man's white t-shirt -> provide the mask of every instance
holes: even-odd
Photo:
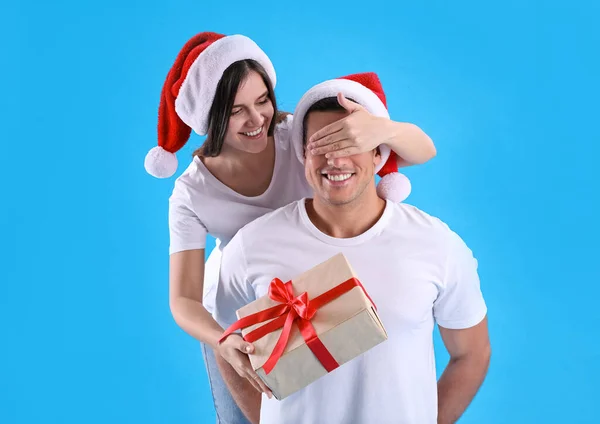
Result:
[[[259,218],[240,230],[223,251],[215,314],[217,320],[225,329],[236,321],[235,310],[268,293],[269,282],[276,277],[287,281],[340,252],[345,255],[376,306],[389,339],[282,401],[263,396],[261,411],[261,424],[353,424],[389,423],[432,424],[437,423],[437,387],[433,345],[434,322],[448,329],[470,328],[482,321],[488,311],[480,289],[476,259],[460,237],[441,221],[410,205],[387,202],[383,215],[373,227],[357,237],[345,239],[333,238],[319,231],[308,218],[303,199]]]
[[[296,157],[291,141],[289,130],[293,118],[289,115],[286,120],[275,127],[274,135],[275,143],[275,160],[273,176],[270,185],[263,194],[253,197],[243,196],[222,183],[209,171],[198,157],[194,157],[190,165],[176,181],[169,203],[170,254],[182,251],[205,248],[207,234],[212,235],[217,241],[217,245],[206,262],[205,269],[203,303],[207,310],[212,313],[222,249],[231,239],[240,228],[259,217],[278,208],[312,194],[312,190],[306,180],[303,166]]]

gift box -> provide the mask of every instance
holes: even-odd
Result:
[[[222,340],[228,335],[240,329],[245,340],[254,344],[256,353],[250,355],[251,364],[259,376],[271,390],[275,398],[281,400],[308,385],[387,339],[386,331],[376,312],[376,307],[343,254],[339,254],[285,283],[276,278],[271,281],[268,294],[237,310],[238,321],[225,332]]]

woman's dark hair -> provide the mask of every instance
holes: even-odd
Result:
[[[320,112],[337,111],[342,112],[346,110],[338,103],[337,97],[328,97],[319,100],[312,105],[310,107],[305,114],[303,120],[302,128],[303,134],[303,145],[306,145],[306,126],[308,119],[309,114],[312,112]],[[356,103],[352,98],[346,98],[349,100]]]
[[[261,77],[268,91],[268,97],[272,103],[274,111],[274,117],[271,121],[268,131],[268,136],[272,135],[276,124],[280,122],[287,113],[278,113],[273,87],[271,82],[265,70],[256,60],[246,59],[232,63],[224,72],[217,86],[214,99],[209,112],[208,123],[208,133],[204,144],[194,152],[194,156],[198,155],[210,157],[218,156],[221,152],[232,109],[238,89],[241,83],[251,71],[257,72]]]

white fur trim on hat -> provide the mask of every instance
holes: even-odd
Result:
[[[161,146],[156,146],[147,153],[144,164],[146,171],[151,175],[157,178],[169,178],[176,172],[178,165],[176,155],[163,149]]]
[[[315,86],[305,93],[295,108],[292,132],[292,141],[298,160],[304,164],[303,121],[308,109],[319,100],[330,97],[336,97],[340,92],[347,98],[351,98],[357,103],[363,106],[367,111],[373,115],[389,119],[389,112],[383,103],[375,93],[358,82],[344,79],[336,79],[326,81]],[[390,148],[385,145],[379,145],[381,160],[374,172],[378,172],[383,166],[387,160],[390,153]]]
[[[293,115],[289,114],[278,124],[275,126],[274,131],[275,140],[283,150],[288,150],[291,138],[290,134],[292,130],[293,120]],[[275,117],[272,118],[275,119]]]
[[[412,187],[409,179],[405,175],[396,172],[385,175],[377,185],[377,194],[382,198],[387,199],[395,203],[399,203],[405,200],[410,195]]]
[[[235,62],[246,59],[253,59],[262,65],[270,79],[274,88],[276,84],[276,76],[274,68],[269,58],[254,41],[244,35],[230,35],[215,41],[202,52],[191,66],[181,86],[175,102],[175,109],[180,118],[199,135],[206,135],[208,131],[208,115],[214,99],[217,86],[225,70]]]

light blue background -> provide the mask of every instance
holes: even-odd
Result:
[[[489,306],[494,358],[487,380],[461,423],[596,423],[600,352],[597,324],[600,277],[598,270],[598,149],[599,42],[599,2],[590,1],[413,1],[345,3],[317,1],[263,3],[259,2],[125,1],[4,2],[0,10],[1,133],[0,372],[0,423],[210,423],[215,419],[198,344],[175,325],[168,309],[167,200],[174,180],[157,180],[144,173],[143,160],[147,150],[156,144],[156,109],[163,80],[181,45],[197,31],[248,34],[271,56],[279,75],[277,93],[281,108],[291,111],[304,90],[321,80],[361,71],[378,71],[386,90],[393,119],[418,123],[435,140],[439,155],[427,165],[406,170],[414,185],[410,202],[444,220],[465,239],[479,260],[483,289]],[[202,139],[195,136],[180,154],[179,174]],[[440,370],[448,358],[436,337]]]

